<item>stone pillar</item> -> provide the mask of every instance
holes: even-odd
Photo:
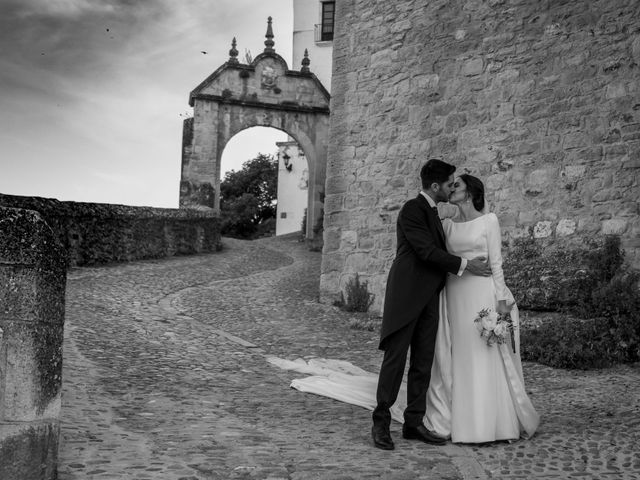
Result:
[[[182,167],[180,189],[180,207],[201,207],[212,208],[219,213],[219,198],[215,195],[219,190],[220,177],[219,164],[216,160],[222,153],[218,141],[219,107],[217,103],[197,100],[194,106],[194,119],[183,123],[183,142]]]
[[[50,228],[36,212],[25,210],[0,207],[0,479],[25,480],[51,480],[56,478],[61,397],[62,354],[66,276],[65,257]]]

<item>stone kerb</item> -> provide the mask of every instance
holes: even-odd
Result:
[[[62,355],[66,269],[64,252],[57,242],[51,229],[36,211],[0,207],[0,479],[31,480],[56,479],[61,389]]]

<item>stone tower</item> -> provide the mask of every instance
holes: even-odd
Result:
[[[427,158],[440,157],[484,179],[490,208],[500,217],[504,241],[527,237],[565,242],[606,234],[619,234],[631,264],[640,266],[639,172],[640,160],[640,3],[635,0],[565,0],[345,0],[337,2],[333,65],[330,140],[327,169],[321,297],[327,300],[337,295],[351,276],[358,272],[376,295],[375,310],[382,306],[387,272],[395,252],[395,222],[400,205],[419,191],[418,171]]]

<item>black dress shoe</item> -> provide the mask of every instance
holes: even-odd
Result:
[[[403,424],[403,438],[408,439],[414,439],[422,441],[426,443],[437,445],[442,445],[446,443],[446,438],[443,437],[429,430],[423,425],[419,425],[416,427],[409,427]]]
[[[385,450],[393,450],[395,447],[388,428],[373,426],[372,429],[372,436],[375,447]]]

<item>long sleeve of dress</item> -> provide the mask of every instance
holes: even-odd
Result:
[[[501,235],[499,223],[497,216],[492,212],[486,215],[487,221],[487,239],[489,259],[493,279],[496,292],[496,300],[512,300],[512,296],[506,285],[502,268],[501,239]]]

